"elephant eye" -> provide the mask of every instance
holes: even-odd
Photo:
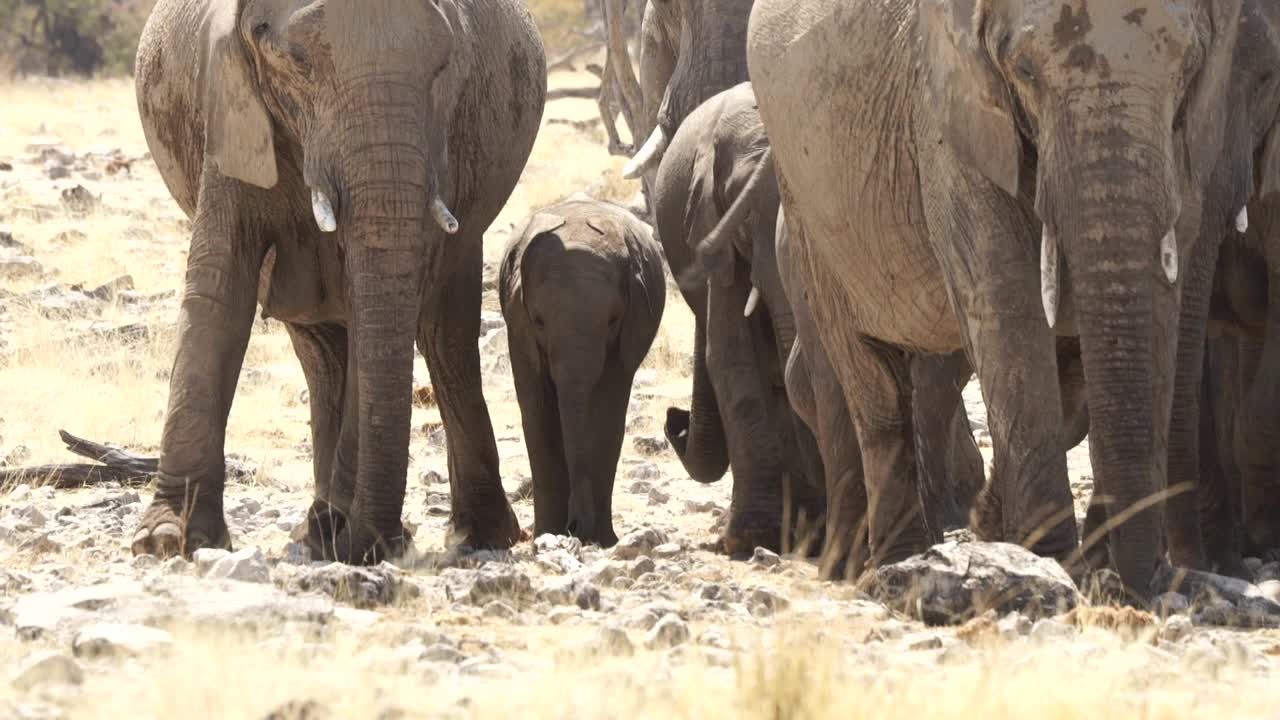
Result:
[[[1035,69],[1030,60],[1025,56],[1021,56],[1014,62],[1014,71],[1016,76],[1021,80],[1028,83],[1034,83],[1036,79]]]
[[[545,324],[544,319],[540,314],[533,317],[533,322],[535,326],[539,331],[545,329]]]
[[[259,41],[263,39],[269,31],[270,27],[269,23],[263,21],[255,25],[252,30],[252,35],[255,40]]]

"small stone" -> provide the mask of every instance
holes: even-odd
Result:
[[[599,650],[605,654],[630,656],[634,654],[634,646],[625,630],[615,626],[604,626],[599,629],[596,644]]]
[[[448,483],[447,479],[443,477],[440,473],[433,470],[424,470],[419,475],[420,483],[427,486],[439,485]]]
[[[723,650],[727,650],[731,649],[731,644],[729,640],[720,629],[710,628],[702,633],[697,640],[698,644]]]
[[[648,505],[652,506],[666,504],[670,499],[670,495],[667,493],[657,488],[652,488],[648,494]]]
[[[64,165],[55,161],[49,161],[44,166],[44,173],[47,178],[54,180],[66,179],[71,176],[70,170]]]
[[[761,547],[756,547],[749,564],[758,568],[771,568],[779,566],[782,561],[780,556],[767,548]]]
[[[422,655],[422,659],[438,662],[452,663],[456,664],[468,659],[466,655],[457,649],[449,645],[442,643],[438,643],[426,648]]]
[[[419,587],[404,580],[402,571],[397,567],[386,562],[370,567],[357,567],[335,562],[318,567],[311,567],[289,578],[287,585],[289,590],[304,592],[318,592],[329,596],[339,602],[346,602],[363,609],[393,604],[403,598],[413,598],[420,594]]]
[[[661,479],[662,475],[660,467],[656,464],[652,462],[642,462],[631,469],[627,476],[633,480],[645,480],[649,481]]]
[[[553,625],[572,624],[576,624],[581,616],[580,610],[576,607],[572,606],[559,606],[552,609],[548,614],[548,619]]]
[[[230,552],[224,549],[216,548],[199,548],[192,555],[192,559],[198,572],[202,575],[206,574],[220,561],[230,556]]]
[[[153,555],[146,554],[132,557],[129,562],[131,567],[137,570],[147,570],[157,568],[161,566],[161,561]]]
[[[942,639],[935,635],[927,635],[922,637],[917,637],[913,639],[909,638],[906,645],[907,651],[915,651],[940,649],[944,646]]]
[[[192,564],[184,558],[180,556],[176,556],[164,561],[161,565],[163,571],[168,574],[185,574],[191,570]]]
[[[653,627],[645,637],[645,646],[650,649],[657,649],[673,647],[683,644],[690,638],[690,632],[686,623],[677,614],[669,613],[661,618]]]
[[[77,657],[94,658],[108,656],[140,656],[168,649],[172,645],[173,639],[169,632],[145,626],[114,623],[99,623],[84,627],[77,634],[73,642],[73,651]]]
[[[637,495],[648,495],[653,489],[651,482],[647,480],[640,480],[632,483],[629,488],[629,493]]]
[[[628,576],[634,580],[648,574],[653,573],[656,569],[656,564],[652,558],[643,556],[633,561],[629,566],[627,570]]]
[[[512,607],[506,603],[498,600],[493,600],[484,606],[482,613],[483,617],[508,620],[514,619],[519,613]]]
[[[625,535],[614,547],[611,552],[611,556],[616,559],[627,560],[651,554],[654,548],[668,541],[664,534],[654,528],[638,528]]]
[[[1185,595],[1174,592],[1168,592],[1157,596],[1152,600],[1151,607],[1152,611],[1157,617],[1164,618],[1186,613],[1190,610],[1190,601]]]
[[[555,550],[565,551],[577,559],[581,559],[582,543],[580,539],[574,537],[549,534],[543,534],[534,539],[534,545],[535,553],[549,553]]]
[[[442,575],[444,579],[447,597],[451,600],[481,606],[495,599],[505,600],[516,599],[533,595],[532,583],[529,577],[514,566],[508,563],[489,561],[476,570],[455,568],[446,569]]]
[[[790,603],[788,599],[777,591],[767,587],[760,587],[753,590],[749,598],[749,603],[752,613],[759,617],[772,615],[789,607]]]
[[[1050,618],[1042,618],[1033,624],[1030,631],[1030,637],[1037,641],[1046,643],[1073,636],[1077,633],[1074,627]]]
[[[717,506],[714,501],[704,501],[686,500],[684,506],[687,512],[696,513],[706,513],[715,510]]]
[[[657,436],[636,436],[633,440],[633,446],[636,451],[643,455],[652,456],[659,454],[665,451],[670,447],[668,442],[665,438]]]
[[[670,542],[659,545],[653,549],[653,557],[660,559],[671,559],[681,554],[683,549],[679,544]]]
[[[1158,635],[1161,641],[1172,643],[1177,643],[1190,635],[1193,627],[1191,619],[1184,614],[1178,614],[1168,618],[1160,629]]]
[[[228,579],[246,582],[265,583],[270,582],[270,571],[260,550],[256,547],[243,549],[226,555],[220,558],[213,563],[205,574],[206,577]]]
[[[537,594],[538,598],[554,605],[575,605],[582,609],[598,609],[600,605],[600,592],[592,583],[580,577],[563,577],[548,579],[539,590]]]
[[[84,675],[82,667],[75,659],[60,652],[46,651],[29,656],[21,663],[11,679],[11,685],[20,690],[28,690],[40,684],[65,685],[79,685],[83,683]]]

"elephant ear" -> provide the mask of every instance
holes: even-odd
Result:
[[[1208,182],[1218,162],[1228,115],[1231,110],[1227,103],[1240,19],[1241,0],[1212,0],[1205,3],[1210,26],[1206,44],[1209,52],[1191,88],[1186,111],[1186,142],[1193,176],[1201,186]]]
[[[940,115],[943,139],[953,150],[961,162],[975,169],[1011,196],[1018,196],[1022,158],[1022,146],[1014,117],[1009,91],[994,67],[982,41],[983,7],[977,0],[928,0],[922,4],[919,17],[926,56],[929,60],[927,90],[929,103]]]
[[[525,258],[540,239],[552,233],[566,224],[566,217],[550,212],[540,211],[532,215],[526,222],[522,230],[515,234],[516,240],[505,261],[500,277],[503,298],[515,298],[518,292],[523,299],[523,282],[526,269]]]
[[[620,353],[625,362],[633,363],[637,369],[644,358],[656,335],[664,310],[666,295],[666,284],[661,251],[651,236],[648,226],[638,222],[630,222],[623,230],[628,262],[626,284],[626,315],[621,332]]]
[[[237,31],[237,24],[243,0],[209,3],[201,29],[202,54],[197,83],[202,93],[205,122],[205,153],[223,175],[263,188],[275,187],[278,178],[272,124],[253,77],[253,72]]]
[[[715,145],[708,138],[699,145],[694,159],[684,217],[685,238],[690,242],[701,245],[704,239],[719,223],[719,213],[716,195]],[[733,283],[733,243],[725,243],[724,248],[714,253],[705,253],[707,260],[703,262],[709,280],[723,287]],[[699,247],[695,245],[690,250],[698,251]]]
[[[1280,191],[1280,118],[1276,119],[1267,134],[1263,147],[1261,164],[1258,170],[1259,175],[1257,197],[1262,199]]]

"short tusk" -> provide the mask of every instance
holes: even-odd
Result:
[[[1179,271],[1179,263],[1176,233],[1173,228],[1162,238],[1160,252],[1161,264],[1167,279],[1170,283],[1177,283]]]
[[[760,294],[759,289],[753,286],[746,302],[743,314],[743,316],[748,318],[752,316],[758,305],[760,298]]]
[[[438,197],[432,200],[430,207],[431,213],[437,224],[448,234],[455,234],[459,228],[459,222],[450,211],[441,199]]]
[[[1240,211],[1235,220],[1236,230],[1242,234],[1246,233],[1249,227],[1249,219],[1247,205],[1240,210]]]
[[[640,177],[647,168],[661,160],[669,141],[663,128],[658,126],[631,160],[623,167],[623,177],[627,179],[635,179]]]
[[[320,230],[325,233],[331,233],[337,230],[337,223],[332,203],[328,197],[321,191],[312,189],[312,197],[313,213],[317,224]]]
[[[1043,228],[1040,265],[1042,304],[1049,327],[1053,328],[1056,324],[1059,298],[1058,273],[1058,248],[1056,239],[1051,233],[1047,224]]]

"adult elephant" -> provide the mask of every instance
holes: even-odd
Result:
[[[856,439],[834,428],[842,419],[826,419],[828,396],[839,388],[825,372],[824,356],[811,374],[803,361],[792,360],[783,390],[783,370],[795,352],[804,298],[785,292],[775,245],[779,194],[769,158],[769,147],[750,83],[739,84],[710,98],[686,118],[669,145],[658,174],[655,208],[660,234],[669,245],[681,242],[714,247],[716,271],[708,280],[677,266],[678,276],[696,280],[688,292],[705,294],[707,304],[705,361],[718,405],[730,415],[724,427],[734,476],[733,504],[726,544],[737,544],[748,519],[755,528],[778,516],[784,491],[812,518],[826,514],[825,545],[839,556],[860,543],[852,538],[861,532],[865,504],[846,500],[858,496],[862,468],[852,473],[849,462],[860,463]],[[916,414],[924,452],[921,488],[902,486],[901,501],[919,508],[923,497],[933,538],[941,541],[943,524],[962,525],[983,479],[982,460],[972,436],[959,391],[972,373],[961,352],[951,359],[917,358],[911,370],[920,376],[919,391],[929,395]],[[824,575],[836,574],[843,561],[824,561]]]
[[[1169,586],[1162,511],[1180,273],[1192,239],[1173,232],[1183,212],[1182,189],[1204,186],[1222,143],[1222,107],[1238,22],[1239,0],[1056,0],[1038,3],[1000,0],[759,0],[753,12],[748,41],[749,67],[775,154],[788,225],[818,329],[855,418],[871,508],[869,534],[886,542],[881,562],[897,561],[920,549],[926,532],[894,505],[875,513],[879,499],[917,472],[904,349],[947,354],[964,346],[973,358],[988,410],[996,460],[989,509],[999,514],[998,539],[1026,544],[1042,555],[1069,559],[1079,546],[1062,446],[1063,424],[1053,333],[1079,334],[1092,431],[1091,450],[1096,487],[1110,503],[1110,555],[1129,591],[1144,598]]]
[[[1242,564],[1243,542],[1255,553],[1280,544],[1280,516],[1277,512],[1276,472],[1280,467],[1280,241],[1280,78],[1280,7],[1266,0],[1244,0],[1229,90],[1223,150],[1203,199],[1197,242],[1183,291],[1179,349],[1169,453],[1169,552],[1175,563],[1247,578],[1249,574]],[[1211,327],[1209,375],[1201,373],[1207,323]]]
[[[426,357],[448,433],[453,542],[485,547],[507,547],[521,532],[502,490],[495,441],[481,386],[477,345],[483,233],[513,190],[533,144],[545,98],[545,58],[529,12],[515,0],[367,0],[360,3],[287,0],[160,0],[144,30],[138,54],[137,97],[149,147],[172,194],[194,223],[157,488],[132,542],[134,554],[172,555],[231,545],[223,510],[225,426],[256,308],[286,324],[310,388],[316,497],[308,516],[307,539],[316,555],[354,563],[373,562],[400,552],[409,538],[400,524],[408,460],[414,338]]]

